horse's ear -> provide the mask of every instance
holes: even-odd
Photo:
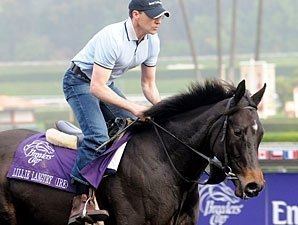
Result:
[[[262,89],[261,89],[257,92],[251,97],[254,103],[257,105],[259,104],[262,98],[266,88],[266,83],[265,83]]]
[[[245,80],[242,80],[238,85],[235,92],[234,100],[234,104],[237,105],[240,100],[244,95],[246,90],[245,84]]]

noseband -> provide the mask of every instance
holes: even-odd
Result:
[[[247,106],[243,107],[235,106],[231,107],[232,100],[234,100],[234,96],[229,99],[224,112],[218,116],[212,124],[210,128],[207,133],[209,137],[218,121],[220,121],[223,117],[223,123],[221,126],[212,145],[211,150],[213,150],[215,143],[218,138],[221,130],[222,134],[220,141],[224,143],[224,147],[223,151],[224,157],[224,161],[222,162],[215,156],[209,157],[188,145],[174,135],[163,127],[156,123],[153,119],[149,118],[146,119],[147,121],[152,123],[154,127],[156,133],[159,138],[160,142],[161,142],[166,155],[168,158],[171,165],[174,170],[179,176],[181,179],[188,183],[207,184],[214,184],[219,183],[226,179],[235,180],[239,180],[235,173],[233,173],[231,168],[228,164],[227,143],[227,139],[228,117],[242,109],[250,109],[257,110],[257,106],[251,103]],[[201,182],[197,180],[193,180],[186,177],[181,174],[174,164],[169,154],[166,146],[159,132],[158,128],[163,131],[193,152],[208,162],[209,167],[214,166],[217,168],[217,173],[221,173],[221,179],[213,179],[217,175],[212,171],[210,171],[209,179],[207,181]]]

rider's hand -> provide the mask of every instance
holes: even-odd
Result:
[[[143,113],[150,108],[148,107],[150,106],[145,106],[136,104],[133,109],[132,112],[133,114],[141,120],[144,121],[145,119],[144,115]]]

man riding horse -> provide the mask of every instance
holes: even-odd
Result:
[[[245,88],[244,80],[236,88],[218,81],[208,81],[203,85],[196,84],[192,86],[189,91],[163,100],[146,111],[144,115],[150,118],[147,123],[136,124],[129,129],[131,136],[126,145],[124,153],[116,173],[103,179],[95,193],[98,198],[100,207],[109,210],[109,218],[105,221],[105,225],[138,225],[142,224],[171,225],[183,224],[192,225],[197,225],[199,196],[198,191],[198,180],[209,163],[211,170],[209,183],[218,183],[226,178],[232,178],[235,185],[235,195],[241,198],[249,198],[257,196],[263,188],[265,183],[262,171],[258,162],[258,148],[264,132],[263,128],[257,113],[257,109],[265,90],[265,86],[252,96]],[[30,172],[35,174],[35,168],[26,171],[14,163],[21,160],[27,163],[29,159],[24,152],[23,143],[31,143],[32,137],[44,135],[32,130],[17,129],[0,132],[0,224],[11,225],[65,225],[68,221],[74,193],[31,182],[27,178]],[[19,174],[25,180],[20,180],[7,175],[15,168],[25,174]],[[96,212],[94,200],[86,205],[88,213]],[[43,159],[45,150],[41,145],[35,152]],[[50,172],[44,161],[40,161],[39,166]],[[57,149],[56,153],[62,154],[70,149]],[[59,160],[59,164],[65,164],[66,160]],[[25,154],[23,157],[15,157],[20,153]],[[101,171],[93,170],[96,174]],[[85,218],[91,220],[89,216]]]
[[[157,32],[164,16],[169,17],[169,12],[164,9],[160,0],[132,0],[129,4],[129,18],[124,21],[107,26],[98,32],[76,56],[72,59],[70,68],[66,71],[63,82],[63,89],[66,99],[71,107],[84,134],[84,138],[78,149],[77,158],[71,174],[73,181],[76,186],[76,195],[73,199],[73,204],[68,224],[71,225],[81,222],[93,223],[98,221],[105,220],[108,216],[108,212],[97,208],[94,192],[89,183],[84,179],[80,173],[81,169],[104,152],[105,148],[95,151],[96,148],[109,139],[106,123],[107,121],[116,117],[131,118],[142,117],[147,107],[128,101],[121,92],[114,84],[114,80],[119,77],[128,70],[140,65],[142,73],[141,83],[143,92],[145,96],[153,105],[160,101],[159,93],[155,83],[156,65],[160,48],[160,44]],[[85,205],[87,206],[87,216],[83,217],[82,211]]]

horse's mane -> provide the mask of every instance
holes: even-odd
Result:
[[[161,122],[166,120],[173,116],[195,109],[199,107],[208,105],[213,104],[230,97],[235,93],[236,88],[232,85],[220,80],[207,80],[203,85],[198,83],[199,82],[192,83],[188,89],[188,91],[168,98],[163,100],[157,104],[153,106],[143,114],[148,117],[154,118],[155,121],[159,121]]]

